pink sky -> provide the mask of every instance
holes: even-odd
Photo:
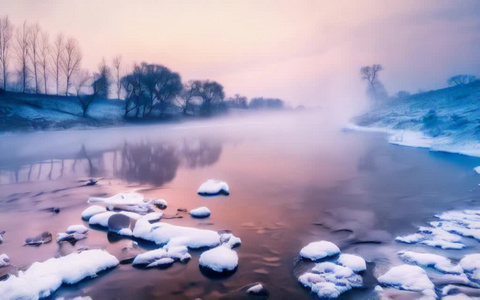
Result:
[[[213,79],[223,84],[228,95],[239,93],[249,97],[266,96],[282,98],[293,104],[302,104],[320,106],[339,106],[357,107],[365,101],[363,84],[359,78],[358,70],[363,64],[382,63],[385,69],[381,77],[390,94],[402,89],[413,91],[443,87],[448,76],[458,73],[471,73],[480,76],[480,1],[384,1],[277,1],[140,1],[44,0],[40,1],[0,0],[0,15],[8,14],[16,25],[24,21],[37,22],[53,36],[60,32],[79,39],[84,57],[83,66],[92,70],[104,56],[109,62],[114,55],[121,54],[128,64],[144,61],[163,64],[182,75],[182,79]]]

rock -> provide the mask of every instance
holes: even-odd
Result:
[[[37,236],[29,238],[26,239],[25,242],[26,245],[31,245],[38,246],[42,244],[48,243],[52,241],[52,234],[49,232],[43,232],[43,233]]]
[[[10,261],[9,257],[5,254],[1,254],[0,257],[0,269],[1,267],[5,267],[9,265],[10,265]]]
[[[153,199],[153,204],[157,207],[162,210],[166,209],[168,205],[167,201],[164,199],[155,199],[154,201]]]
[[[269,294],[268,290],[260,283],[256,283],[258,284],[251,285],[246,291],[246,293],[261,296],[268,296]]]
[[[199,195],[208,196],[213,196],[221,194],[225,195],[229,195],[229,187],[227,183],[223,181],[212,179],[210,179],[203,183],[202,183],[197,192]]]
[[[74,245],[77,241],[85,239],[87,236],[86,234],[78,233],[70,233],[72,234],[64,233],[58,233],[57,236],[57,241],[58,243],[63,242],[68,242]]]
[[[83,225],[72,225],[67,228],[66,233],[69,234],[76,233],[83,234],[87,233],[88,229],[88,228]]]
[[[0,231],[0,244],[3,243],[3,235],[7,232],[5,231]]]
[[[108,231],[116,233],[120,232],[123,229],[129,228],[130,226],[130,218],[122,214],[115,214],[108,218]]]
[[[204,207],[201,207],[194,209],[190,211],[190,215],[195,218],[205,218],[209,217],[211,213],[209,209],[207,207],[203,206]]]
[[[178,208],[177,211],[180,212],[186,212],[189,211],[185,208]]]

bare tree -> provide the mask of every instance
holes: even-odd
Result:
[[[110,83],[111,85],[111,70],[107,65],[105,59],[103,58],[101,63],[99,64],[98,69],[98,74],[95,74],[94,77],[93,88],[95,96],[97,96],[104,99],[108,98]]]
[[[30,33],[30,29],[25,20],[22,26],[17,29],[15,37],[16,39],[16,49],[15,47],[16,56],[20,66],[19,73],[22,88],[22,92],[25,93],[27,89],[29,81],[31,70],[28,63],[29,51],[30,46],[29,45],[30,37],[29,39]]]
[[[450,86],[464,85],[467,84],[474,82],[477,80],[476,76],[472,75],[464,74],[460,74],[449,78],[447,82]]]
[[[40,44],[41,30],[38,22],[30,27],[30,31],[29,38],[30,39],[29,44],[30,49],[29,51],[29,55],[33,69],[32,71],[34,79],[35,85],[35,93],[38,94],[39,92],[39,85],[40,87],[39,80],[40,80],[39,71],[40,66],[39,61]]]
[[[116,86],[116,90],[117,98],[120,99],[121,93],[121,87],[122,89],[121,80],[121,76],[120,71],[122,60],[122,59],[121,55],[118,55],[113,58],[113,64],[115,76]]]
[[[73,76],[79,71],[82,58],[81,51],[78,42],[75,38],[69,38],[65,45],[65,52],[63,56],[62,63],[62,69],[64,73],[66,81],[66,88],[65,95],[67,96],[72,83]]]
[[[383,70],[383,67],[379,64],[373,64],[375,65],[362,67],[360,71],[362,80],[367,80],[375,98],[375,102],[377,102],[377,95],[376,88],[379,83],[379,79],[378,78],[379,74],[378,73]]]
[[[58,34],[56,38],[54,43],[52,56],[53,64],[53,72],[55,77],[56,83],[56,94],[59,95],[59,86],[62,67],[62,58],[64,54],[65,50],[64,40],[64,35],[62,34]]]
[[[14,26],[10,21],[8,16],[3,17],[5,18],[0,18],[0,69],[2,70],[3,78],[3,89],[7,90],[7,84],[8,80],[7,78],[9,62],[9,57],[10,45],[13,34]]]
[[[92,78],[87,70],[79,70],[78,73],[79,73],[76,79],[76,85],[75,83],[77,97],[79,101],[80,105],[82,109],[82,117],[86,117],[88,109],[90,105],[94,98],[94,95],[86,94],[82,91],[91,84],[88,83],[90,82]]]
[[[44,32],[41,34],[40,47],[40,52],[39,63],[42,70],[43,79],[44,87],[44,93],[48,95],[48,71],[51,48],[49,40],[49,36],[48,32]]]

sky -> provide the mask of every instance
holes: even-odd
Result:
[[[414,92],[445,87],[447,77],[461,73],[480,75],[480,1],[472,0],[445,1],[441,0],[403,1],[378,0],[340,1],[300,0],[231,0],[162,1],[146,0],[137,1],[109,0],[44,0],[40,1],[0,0],[0,16],[7,14],[17,26],[25,20],[31,23],[37,22],[53,37],[60,32],[78,39],[84,55],[82,66],[93,71],[104,56],[109,62],[115,55],[122,54],[125,67],[143,61],[164,65],[181,74],[183,80],[208,79],[222,83],[227,95],[242,94],[248,97],[260,96],[281,98],[294,105],[330,107],[346,111],[366,104],[365,83],[360,80],[359,70],[361,66],[379,63],[385,68],[380,77],[390,95],[402,90]]]

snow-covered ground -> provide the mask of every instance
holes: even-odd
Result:
[[[362,115],[355,118],[353,124],[349,124],[347,128],[356,130],[384,132],[390,134],[389,142],[393,144],[425,148],[435,151],[442,151],[480,157],[480,80],[470,84],[422,93],[415,94],[405,99],[395,99]]]

